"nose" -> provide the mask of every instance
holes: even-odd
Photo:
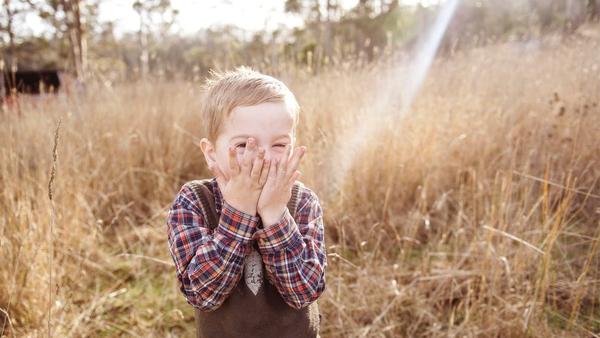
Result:
[[[273,158],[274,158],[274,153],[273,151],[269,149],[265,149],[265,160],[269,160]]]
[[[277,151],[271,148],[263,146],[259,144],[257,148],[257,152],[255,153],[255,157],[258,153],[258,147],[262,147],[265,151],[264,156],[264,160],[276,159],[281,156],[279,155]],[[242,150],[237,153],[237,159],[240,164],[243,159],[244,154],[243,156],[244,151]]]
[[[259,140],[256,144],[257,148],[255,149],[263,148],[265,152],[264,155],[264,159],[273,161],[274,160],[281,160],[283,156],[283,151],[281,147],[274,147],[270,146],[267,144],[262,144]],[[237,155],[238,157],[238,162],[241,163],[243,156],[244,150],[240,150]]]
[[[281,160],[283,156],[283,151],[279,150],[281,149],[277,147],[266,147],[265,150],[265,160],[270,160],[272,161],[277,160]]]

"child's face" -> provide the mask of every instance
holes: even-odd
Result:
[[[252,106],[239,106],[234,108],[229,116],[224,122],[222,131],[217,138],[215,146],[206,139],[201,140],[201,147],[208,164],[215,160],[222,172],[229,176],[228,153],[228,146],[236,147],[238,164],[241,163],[248,137],[252,137],[256,142],[257,150],[261,147],[265,149],[265,159],[282,159],[286,144],[291,144],[292,150],[295,142],[293,131],[293,114],[284,102],[267,102]]]

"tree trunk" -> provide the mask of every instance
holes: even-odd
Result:
[[[584,10],[583,5],[580,0],[567,0],[565,4],[565,13],[566,21],[564,29],[566,33],[572,33],[582,24],[585,19]]]
[[[588,20],[593,21],[600,19],[600,1],[596,0],[587,0],[586,11],[586,15]]]
[[[148,75],[149,71],[149,61],[148,40],[148,36],[144,29],[145,25],[142,11],[140,6],[138,12],[140,23],[138,34],[140,53],[139,62],[140,76],[143,80]]]
[[[87,71],[87,44],[85,41],[85,32],[81,21],[80,0],[62,0],[63,9],[66,17],[67,31],[70,50],[70,54],[77,79],[81,83],[85,82],[85,79]]]
[[[332,62],[332,31],[331,16],[333,8],[332,0],[327,0],[327,15],[325,24],[323,45],[324,45],[325,56],[328,64]]]
[[[4,111],[5,109],[5,96],[6,92],[5,85],[5,81],[4,60],[4,53],[2,53],[2,57],[0,60],[0,112]]]
[[[15,85],[16,80],[15,73],[17,69],[17,60],[15,50],[15,43],[14,39],[15,35],[13,29],[14,12],[11,9],[10,5],[9,0],[4,0],[4,5],[5,13],[7,18],[6,31],[8,35],[9,39],[8,51],[7,56],[5,60],[6,64],[3,65],[4,71],[1,73],[3,74],[2,81],[2,86],[4,89],[4,80],[6,76],[9,92],[12,92]]]
[[[312,71],[313,69],[313,74],[317,74],[320,70],[320,68],[323,56],[323,31],[321,14],[320,9],[320,0],[315,0],[313,5],[316,16],[315,19],[315,25],[314,25],[317,44],[316,43],[315,50],[313,56],[313,63],[312,61],[313,66]]]
[[[82,73],[82,79],[86,77],[88,69],[87,64],[87,46],[86,31],[84,26],[82,22],[80,6],[80,0],[71,0],[74,4],[74,12],[73,10],[76,36],[76,40],[78,47],[78,59],[81,75]]]

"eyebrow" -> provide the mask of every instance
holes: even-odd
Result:
[[[242,135],[238,135],[231,138],[231,140],[233,140],[239,138],[245,138],[252,137],[257,138],[252,135],[248,135],[244,134]],[[277,136],[275,139],[285,138],[284,137],[290,138],[290,136],[286,134],[284,134]]]

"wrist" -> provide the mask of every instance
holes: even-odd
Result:
[[[256,217],[257,213],[256,206],[253,206],[242,203],[235,201],[230,201],[225,199],[224,201],[232,207],[237,210]]]
[[[259,213],[263,223],[263,227],[267,227],[272,225],[278,222],[283,216],[287,207],[288,206],[282,206],[284,207],[278,206],[280,207],[272,207],[261,210]]]

